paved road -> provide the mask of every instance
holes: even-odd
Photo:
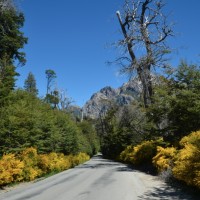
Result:
[[[132,169],[123,164],[104,159],[100,156],[96,156],[86,163],[75,168],[63,172],[38,182],[14,189],[8,192],[0,193],[0,200],[148,200],[154,200],[158,199],[167,200],[185,200],[192,199],[166,185],[155,177]]]

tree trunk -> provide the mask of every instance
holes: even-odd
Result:
[[[152,84],[150,70],[149,71],[147,67],[140,68],[142,67],[138,67],[137,70],[137,72],[141,81],[143,89],[143,99],[145,108],[147,108],[152,102],[152,94],[153,96]]]

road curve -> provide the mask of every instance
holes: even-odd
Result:
[[[148,200],[155,200],[159,199],[166,200],[188,200],[193,198],[177,191],[158,179],[159,178],[134,170],[123,164],[104,159],[100,155],[94,157],[89,161],[84,164],[72,169],[63,172],[40,181],[34,183],[24,187],[19,187],[8,192],[0,193],[0,200]]]

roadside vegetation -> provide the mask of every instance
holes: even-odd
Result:
[[[112,107],[105,117],[104,125],[105,130],[101,135],[101,146],[104,156],[119,160],[123,162],[128,163],[140,168],[146,169],[146,171],[153,170],[160,174],[165,174],[165,178],[175,178],[189,185],[200,188],[199,181],[200,183],[200,156],[200,95],[199,91],[200,87],[200,68],[196,65],[189,65],[184,62],[183,61],[169,80],[164,77],[160,77],[159,84],[154,85],[154,91],[153,102],[148,108],[144,108],[141,103],[134,103],[132,105],[121,107]],[[110,115],[111,112],[115,114]]]
[[[24,83],[24,88],[18,89],[15,88],[16,79],[19,77],[15,66],[23,66],[26,62],[25,53],[20,51],[28,41],[21,29],[24,23],[24,15],[16,7],[13,0],[0,0],[0,91],[0,187],[12,183],[34,180],[36,178],[68,169],[84,162],[99,151],[99,140],[93,124],[89,121],[74,117],[68,110],[71,100],[63,93],[55,89],[55,82],[56,74],[53,70],[47,69],[44,73],[44,77],[46,74],[47,84],[47,92],[45,97],[38,97],[38,92],[36,80],[31,71]]]
[[[183,137],[179,143],[180,147],[172,147],[171,145],[167,145],[170,147],[166,147],[166,144],[162,144],[162,142],[158,141],[145,141],[135,146],[128,146],[125,150],[120,153],[119,160],[123,162],[131,164],[137,167],[145,166],[148,170],[148,167],[153,165],[161,175],[165,175],[165,179],[169,179],[173,177],[181,181],[182,181],[191,186],[196,186],[194,187],[200,188],[200,153],[199,155],[200,149],[199,145],[200,141],[200,131],[191,133],[187,136]]]
[[[136,0],[125,1],[121,11],[117,11],[117,16],[122,35],[121,39],[115,43],[121,50],[119,56],[114,63],[118,63],[121,67],[121,72],[127,74],[132,78],[140,81],[140,85],[142,92],[135,101],[130,105],[119,106],[114,102],[110,103],[110,108],[103,119],[99,119],[96,127],[98,132],[101,137],[101,149],[104,156],[125,162],[147,170],[155,170],[167,178],[172,177],[196,188],[200,189],[200,139],[200,69],[199,64],[189,63],[181,60],[179,66],[171,66],[169,62],[168,56],[172,51],[167,42],[168,38],[174,36],[173,27],[165,14],[163,9],[166,5],[163,0],[156,1],[144,0],[140,1]]]
[[[128,105],[119,106],[114,102],[110,102],[110,107],[104,116],[96,120],[74,116],[68,110],[72,100],[55,88],[54,83],[57,73],[50,69],[45,70],[47,91],[45,97],[38,97],[37,84],[34,75],[30,72],[22,89],[15,89],[16,78],[20,76],[15,69],[18,64],[22,66],[26,63],[25,53],[20,51],[28,41],[21,29],[24,23],[24,15],[14,5],[12,0],[0,0],[0,124],[0,187],[14,182],[29,181],[53,172],[59,172],[77,165],[87,160],[101,149],[104,156],[134,165],[149,169],[156,169],[158,173],[166,174],[200,190],[200,68],[198,64],[191,64],[181,60],[180,66],[170,66],[166,57],[171,51],[166,44],[166,38],[173,36],[172,27],[167,25],[167,19],[162,12],[164,5],[162,0],[125,1],[124,9],[122,15],[118,10],[117,15],[124,38],[118,41],[117,45],[125,49],[123,56],[116,60],[124,67],[120,70],[130,76],[135,75],[142,83],[142,92],[137,100]],[[153,68],[158,68],[159,74],[153,74]],[[143,48],[145,54],[141,54],[137,51]],[[156,30],[158,34],[152,35]],[[155,25],[153,29],[147,29]]]
[[[8,184],[21,182],[24,181],[32,181],[36,179],[37,178],[50,174],[52,174],[60,172],[76,166],[90,159],[90,158],[87,154],[83,153],[79,153],[76,155],[67,155],[67,156],[62,153],[54,153],[54,152],[46,154],[38,154],[36,149],[34,148],[28,148],[23,151],[17,154],[10,153],[8,154],[3,155],[3,156],[0,161],[0,187],[4,186]]]

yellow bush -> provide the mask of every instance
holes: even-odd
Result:
[[[38,156],[37,151],[36,149],[31,147],[32,148],[28,148],[21,152],[20,157],[24,164],[24,167],[22,175],[24,180],[29,180],[31,181],[40,176],[41,176],[42,172],[38,167]]]
[[[50,170],[53,171],[62,171],[71,167],[69,160],[68,161],[67,157],[64,156],[64,154],[51,153],[48,155],[51,162],[50,163]]]
[[[119,155],[119,160],[120,160],[127,163],[131,163],[132,159],[133,161],[134,153],[134,147],[132,146],[127,146],[125,150],[121,152],[120,157]]]
[[[38,162],[38,157],[37,150],[35,148],[29,147],[31,148],[28,148],[21,152],[19,158],[20,156],[21,160],[23,160],[25,164],[25,167],[30,166],[35,167],[33,166],[37,166]]]
[[[0,161],[0,186],[3,185],[10,184],[8,183],[20,181],[23,179],[22,176],[22,172],[24,167],[24,163],[18,159],[16,158],[14,154],[6,154],[8,155],[3,155],[2,159]]]
[[[194,146],[196,145],[191,144],[185,144],[184,148],[179,151],[176,158],[175,165],[172,171],[175,178],[176,178],[185,182],[189,185],[198,186],[196,187],[200,188],[200,144],[199,147]]]
[[[74,167],[75,166],[81,164],[90,159],[90,157],[85,153],[80,153],[72,157],[72,162]]]
[[[41,154],[39,155],[38,156],[38,166],[42,171],[43,174],[49,173],[51,171],[50,166],[51,161],[49,156],[46,154]]]
[[[156,152],[156,142],[154,141],[145,141],[140,144],[134,147],[130,146],[127,147],[120,155],[120,159],[125,162],[131,163],[137,165],[143,164],[146,163],[150,163],[152,162],[152,158],[155,156]]]
[[[200,147],[199,148],[200,144],[200,131],[196,131],[198,132],[193,132],[187,136],[183,137],[180,142],[180,145],[184,147],[185,145],[190,144],[191,144],[198,147],[199,149]]]
[[[38,165],[44,174],[47,173],[49,173],[53,171],[57,171],[57,172],[65,170],[75,166],[86,161],[90,159],[90,158],[87,154],[83,153],[79,153],[79,154],[74,156],[72,155],[64,156],[64,154],[56,153],[51,152],[53,153],[39,155],[39,160]]]
[[[134,147],[134,152],[133,163],[135,164],[150,163],[152,162],[152,158],[155,156],[156,152],[156,145],[154,141],[145,141],[141,143],[141,144]]]
[[[87,154],[83,153],[79,153],[78,155],[72,156],[74,155],[65,156],[64,154],[60,153],[54,153],[38,155],[36,149],[31,147],[26,149],[19,154],[17,158],[14,154],[10,154],[4,155],[0,161],[0,186],[8,184],[14,182],[22,181],[23,180],[27,181],[31,181],[40,176],[49,173],[53,171],[59,172],[70,168],[86,161],[90,159],[90,158]]]
[[[169,147],[165,148],[158,146],[157,148],[157,152],[156,156],[153,157],[152,161],[154,165],[158,170],[160,172],[170,169],[173,167],[174,160],[177,153],[177,150],[173,147]]]

